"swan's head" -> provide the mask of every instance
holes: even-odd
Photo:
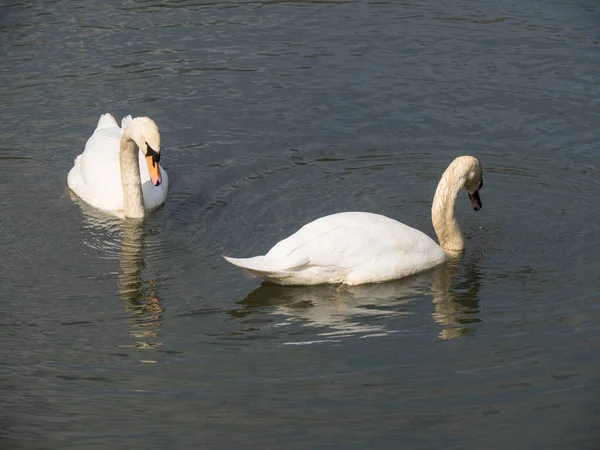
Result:
[[[136,117],[127,125],[124,131],[124,135],[128,134],[131,139],[136,143],[138,147],[145,156],[149,171],[151,181],[153,185],[158,186],[162,183],[162,179],[159,168],[160,154],[160,136],[158,127],[154,121],[147,117]]]
[[[471,203],[474,210],[477,211],[482,208],[482,203],[480,198],[479,191],[483,186],[483,169],[481,163],[477,158],[470,156],[459,157],[465,170],[465,188],[468,192]]]

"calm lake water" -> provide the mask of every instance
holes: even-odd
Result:
[[[600,6],[593,0],[415,2],[271,1],[6,1],[0,8],[0,110],[0,309],[1,357],[0,446],[6,449],[184,449],[600,449],[600,303],[599,298],[600,248]],[[396,218],[433,236],[429,207],[439,178],[452,158],[464,154],[479,156],[486,169],[482,211],[473,213],[465,192],[459,197],[458,214],[468,244],[463,259],[409,280],[337,291],[335,287],[287,288],[264,285],[220,257],[264,254],[272,245],[316,217],[347,210],[372,211]],[[93,211],[73,198],[66,186],[66,175],[104,112],[151,116],[161,128],[164,166],[172,183],[167,203],[137,228]]]

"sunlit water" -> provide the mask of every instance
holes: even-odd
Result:
[[[0,10],[2,120],[0,124],[0,307],[2,378],[0,443],[3,448],[46,448],[477,449],[596,449],[600,444],[599,244],[600,140],[600,14],[596,2],[423,2],[419,3],[116,1],[97,2],[57,0],[4,3]],[[468,247],[462,258],[408,280],[344,289],[331,286],[286,288],[264,285],[220,257],[259,255],[309,221],[334,212],[359,209],[388,215],[433,235],[429,212],[435,187],[448,162],[462,153],[478,156],[486,169],[482,211],[472,212],[465,192],[459,197],[458,214]],[[66,175],[103,112],[151,116],[161,128],[164,165],[172,184],[167,203],[139,225],[110,218],[81,204],[66,188]]]

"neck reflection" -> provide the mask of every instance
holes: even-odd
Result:
[[[439,335],[441,339],[449,339],[461,337],[475,333],[477,329],[477,323],[481,322],[479,315],[479,294],[481,283],[481,275],[475,261],[468,261],[462,266],[462,255],[457,255],[450,258],[436,273],[431,288],[435,310],[432,314],[434,321],[440,325],[442,329]],[[464,275],[459,277],[459,270],[464,267]]]
[[[119,278],[119,292],[121,297],[125,302],[127,310],[132,313],[131,326],[131,334],[137,341],[137,348],[154,348],[162,344],[157,341],[159,337],[159,331],[163,324],[162,314],[164,310],[157,292],[157,280],[142,281],[142,271],[145,266],[143,255],[145,231],[142,220],[127,219],[123,223]]]

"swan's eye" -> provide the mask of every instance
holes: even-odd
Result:
[[[146,150],[146,156],[152,156],[153,166],[160,162],[160,153],[156,151],[146,142],[147,149]]]

